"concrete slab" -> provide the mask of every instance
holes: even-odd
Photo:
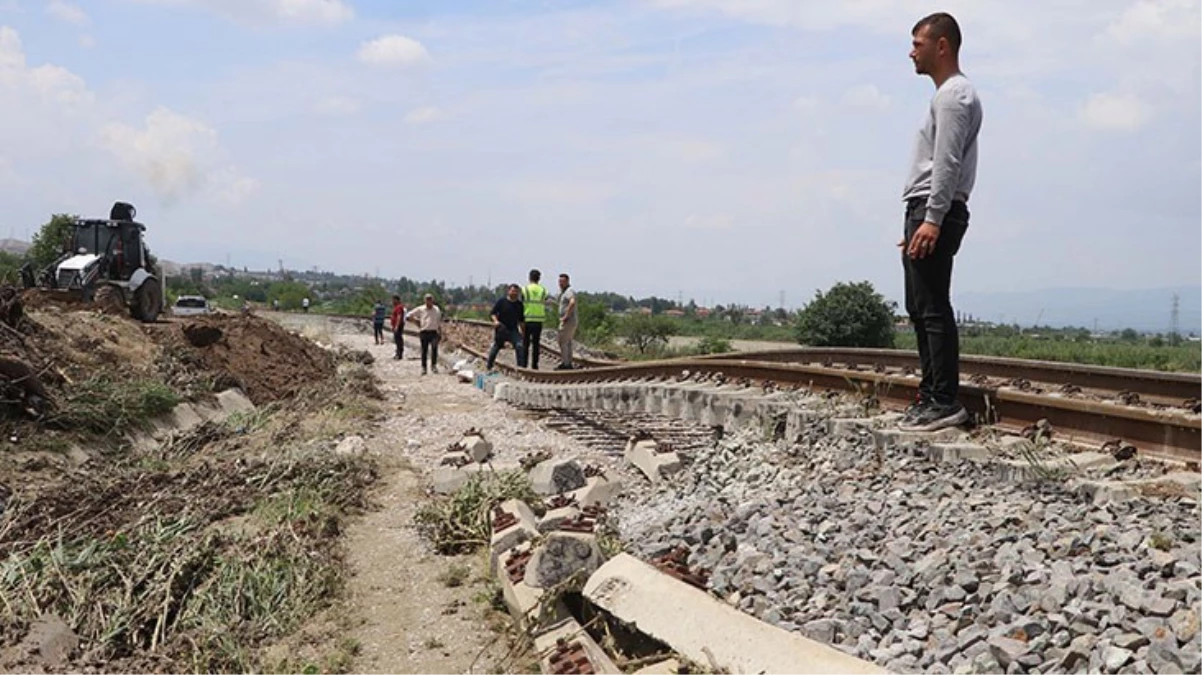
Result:
[[[675,675],[679,672],[681,664],[679,660],[671,658],[644,667],[636,671],[634,675]]]
[[[497,564],[500,554],[511,549],[524,542],[536,539],[539,535],[537,528],[537,521],[530,507],[522,501],[511,498],[497,506],[492,515],[492,531],[490,541],[490,572],[497,574]]]
[[[544,495],[557,495],[584,487],[586,483],[582,467],[575,459],[567,458],[553,458],[540,463],[534,467],[530,474],[531,482],[536,493]]]
[[[538,521],[537,529],[541,533],[547,533],[555,530],[563,521],[577,517],[581,512],[579,508],[575,506],[566,506],[561,508],[549,509]]]
[[[540,667],[543,673],[581,672],[581,669],[568,669],[555,666],[563,660],[574,660],[582,656],[587,659],[594,673],[617,674],[623,673],[580,625],[574,618],[567,617],[534,637],[535,650],[540,656]]]
[[[460,445],[464,450],[472,461],[479,463],[483,463],[492,455],[493,449],[493,445],[482,436],[478,435],[467,435],[460,441]]]
[[[652,440],[642,440],[629,442],[625,453],[626,459],[643,472],[653,483],[657,483],[665,477],[680,471],[682,467],[679,457],[675,452],[661,453],[657,451],[658,443]]]
[[[896,429],[878,429],[873,431],[874,446],[878,449],[886,449],[895,445],[920,442],[964,442],[968,437],[966,432],[957,428],[946,428],[933,432],[909,432]]]
[[[472,474],[480,471],[480,465],[468,464],[462,467],[440,466],[435,468],[432,475],[433,489],[436,494],[451,494],[457,491],[465,485]]]
[[[551,588],[564,582],[579,573],[590,574],[600,567],[604,559],[593,534],[557,531],[547,534],[541,546],[535,549],[525,571],[525,583],[533,588]]]
[[[256,409],[255,405],[250,400],[243,392],[237,389],[229,389],[219,393],[216,397],[219,406],[227,415],[230,414],[252,412]]]
[[[520,629],[525,630],[530,626],[544,594],[543,590],[532,588],[524,583],[525,570],[532,552],[532,543],[526,542],[500,554],[498,558],[497,576],[502,588],[502,594],[511,615],[518,624]]]
[[[876,423],[875,418],[852,417],[854,418],[830,418],[827,422],[828,433],[837,436],[846,436],[854,434],[861,431],[872,431]]]
[[[961,460],[980,461],[988,461],[993,455],[987,447],[973,443],[933,443],[928,450],[928,457],[934,462],[952,462]]]
[[[711,656],[718,667],[732,673],[884,673],[884,669],[822,644],[763,622],[721,602],[700,590],[626,554],[620,554],[606,563],[590,577],[584,588],[584,597],[621,620],[637,626],[639,630],[667,644],[678,653],[698,663],[709,664]]]
[[[602,476],[595,476],[587,478],[585,487],[566,494],[574,498],[580,507],[597,506],[606,506],[621,493],[622,487],[621,480],[615,475],[608,473]]]

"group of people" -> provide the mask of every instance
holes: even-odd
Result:
[[[529,282],[524,288],[515,283],[508,285],[506,295],[497,300],[490,313],[494,329],[494,339],[487,358],[487,370],[492,371],[499,351],[507,344],[513,345],[518,366],[538,369],[541,351],[541,334],[548,317],[548,306],[552,295],[540,284],[541,272],[535,268],[529,272]],[[393,294],[391,314],[381,299],[374,304],[372,318],[375,344],[385,344],[385,323],[389,325],[395,347],[394,359],[402,360],[404,352],[404,327],[406,323],[418,324],[421,352],[421,373],[438,371],[438,346],[443,336],[443,315],[432,294],[424,295],[424,304],[408,311],[399,295]],[[571,288],[569,274],[559,274],[558,317],[557,339],[561,354],[561,363],[556,369],[573,369],[572,346],[578,324],[575,291]]]
[[[541,283],[541,271],[532,268],[528,276],[528,283],[524,287],[514,283],[508,285],[506,295],[496,301],[489,315],[494,327],[494,338],[487,357],[486,369],[492,371],[498,353],[507,343],[513,346],[518,366],[539,370],[542,331],[547,320],[547,307],[552,297]],[[558,276],[558,320],[557,339],[562,361],[556,370],[574,369],[572,344],[578,325],[578,317],[575,291],[571,288],[570,277],[566,272]]]
[[[376,345],[385,344],[384,331],[385,321],[389,323],[395,346],[394,359],[399,360],[403,358],[404,350],[404,323],[413,323],[418,325],[421,354],[421,373],[438,372],[438,347],[443,335],[443,320],[442,309],[435,304],[433,294],[426,293],[423,299],[423,304],[407,312],[400,296],[395,293],[392,297],[392,309],[390,314],[382,301],[377,301],[373,309],[373,328]]]

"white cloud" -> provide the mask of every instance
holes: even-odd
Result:
[[[875,84],[863,84],[852,87],[845,92],[841,101],[846,105],[881,110],[888,108],[891,103],[890,97],[880,91]]]
[[[687,216],[682,223],[682,227],[687,230],[706,232],[717,232],[726,231],[732,229],[734,225],[734,218],[726,214],[698,214],[694,213]]]
[[[323,99],[316,104],[315,109],[319,114],[329,116],[343,116],[357,113],[361,108],[360,103],[354,99],[338,96],[332,96]]]
[[[74,106],[91,103],[94,95],[88,89],[83,79],[61,66],[46,64],[31,68],[27,66],[21,40],[17,31],[7,26],[0,26],[0,84],[33,92],[42,102],[70,106]]]
[[[102,143],[117,160],[146,180],[164,203],[172,203],[207,188],[212,195],[227,202],[244,200],[257,186],[257,182],[241,175],[233,167],[209,168],[219,159],[220,153],[216,131],[200,121],[159,106],[146,117],[144,128],[138,128],[115,122],[105,125],[100,131]]]
[[[87,24],[89,20],[88,16],[82,8],[65,0],[51,0],[46,7],[46,12],[57,19],[76,25],[83,25]]]
[[[561,205],[575,207],[595,207],[609,199],[615,193],[612,185],[584,180],[568,179],[531,179],[509,185],[504,191],[510,199],[528,206],[539,207],[550,205]]]
[[[649,137],[645,142],[650,146],[661,156],[671,160],[689,163],[702,163],[711,161],[721,158],[725,153],[725,149],[721,144],[701,139],[680,138],[672,139]]]
[[[432,106],[423,106],[412,110],[407,113],[404,118],[405,122],[411,124],[422,124],[435,121],[444,117],[444,113],[436,107]]]
[[[795,110],[807,113],[815,112],[819,106],[817,98],[810,96],[800,96],[793,101],[792,105]]]
[[[1193,0],[1140,0],[1130,6],[1106,27],[1102,36],[1123,45],[1140,44],[1161,44],[1166,41],[1197,36],[1199,21],[1199,3]]]
[[[430,54],[422,44],[416,40],[402,35],[387,35],[368,42],[363,43],[357,53],[357,57],[361,62],[373,65],[389,65],[410,66],[428,62],[432,60]]]
[[[236,21],[297,23],[308,24],[335,24],[347,21],[354,17],[354,9],[344,0],[126,0],[134,3],[163,6],[191,7],[206,10]]]
[[[1144,125],[1150,115],[1147,105],[1134,95],[1126,94],[1100,93],[1092,96],[1083,104],[1078,113],[1079,120],[1091,128],[1102,130],[1133,131]]]

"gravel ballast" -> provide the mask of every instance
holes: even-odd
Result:
[[[877,451],[868,432],[833,438],[815,422],[795,442],[766,442],[748,433],[735,434],[713,446],[693,451],[685,471],[668,483],[627,490],[614,513],[626,547],[646,560],[682,544],[691,548],[690,565],[711,570],[710,591],[752,615],[900,672],[1104,672],[1108,673],[1199,672],[1200,537],[1198,500],[1180,497],[1095,505],[1058,482],[1010,482],[988,466],[970,462],[935,464],[912,444]]]

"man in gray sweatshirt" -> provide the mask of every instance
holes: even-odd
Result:
[[[903,198],[906,204],[902,255],[904,271],[906,308],[915,329],[922,370],[919,397],[907,410],[899,425],[903,430],[932,431],[966,422],[969,414],[957,400],[959,380],[959,338],[950,296],[953,261],[968,226],[969,214],[966,204],[974,186],[978,153],[977,137],[982,123],[982,107],[972,83],[960,72],[958,57],[962,36],[956,20],[947,13],[935,13],[920,20],[913,28],[911,58],[918,74],[930,76],[936,89],[917,139]]]

